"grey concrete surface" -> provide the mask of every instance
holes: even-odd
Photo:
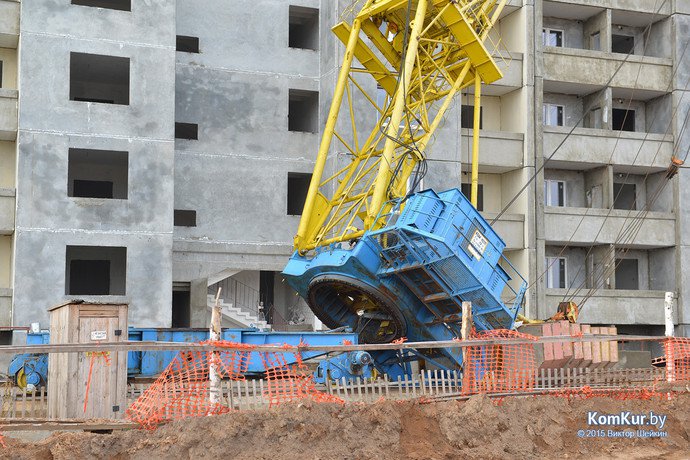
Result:
[[[130,324],[137,326],[169,326],[171,321],[172,282],[189,283],[191,326],[206,326],[208,279],[227,272],[260,294],[259,271],[274,271],[274,305],[283,319],[310,322],[313,316],[282,280],[279,273],[289,257],[300,216],[287,215],[287,173],[311,173],[321,134],[288,131],[290,90],[318,91],[319,131],[325,122],[343,48],[329,30],[339,20],[351,20],[350,0],[296,0],[293,5],[319,9],[318,50],[289,48],[289,1],[263,0],[208,0],[201,8],[196,0],[133,2],[131,12],[71,5],[70,0],[0,0],[0,46],[13,87],[0,89],[0,132],[2,163],[17,174],[0,173],[4,191],[0,199],[2,209],[16,207],[16,219],[2,213],[0,323],[20,325],[47,320],[46,308],[65,299],[66,245],[127,247],[126,294],[107,298],[130,302]],[[570,284],[590,283],[616,253],[639,259],[641,291],[616,291],[613,275],[589,302],[583,321],[619,324],[659,324],[664,290],[678,291],[677,323],[681,333],[690,325],[690,194],[686,169],[669,183],[664,173],[672,154],[684,156],[690,140],[684,121],[690,106],[690,60],[682,53],[690,30],[690,6],[686,0],[670,2],[657,13],[645,2],[627,0],[513,1],[500,19],[500,31],[512,58],[500,64],[506,78],[484,89],[484,126],[481,135],[480,181],[485,191],[485,216],[492,217],[506,207],[537,170],[536,178],[509,208],[497,226],[508,243],[510,259],[531,283],[526,309],[532,316],[551,316],[551,303],[564,293],[546,289],[543,278],[545,259],[563,252],[569,260]],[[128,151],[127,199],[77,198],[68,196],[69,149]],[[70,56],[73,52],[125,57],[130,65],[128,106],[70,100]],[[469,90],[452,107],[428,152],[430,160],[424,187],[449,188],[468,181],[471,130],[460,128],[460,106],[472,100]],[[636,184],[638,209],[650,206],[637,240],[614,247],[631,218],[622,210],[607,211],[613,202],[613,185],[623,175]],[[544,207],[544,179],[566,181],[566,208]],[[630,108],[636,110],[636,132],[611,131],[612,108]],[[623,64],[624,55],[610,52],[613,33],[636,36],[635,53]],[[542,103],[564,105],[564,126],[543,126]],[[542,26],[564,31],[564,48],[542,47]],[[356,100],[358,126],[372,125],[377,113],[362,97]],[[199,53],[175,52],[175,34],[199,37]],[[174,139],[174,122],[198,123],[198,140]],[[174,209],[196,210],[196,227],[173,226]],[[326,175],[347,160],[344,146],[333,146]],[[349,115],[343,110],[337,127],[350,142]],[[646,42],[641,33],[648,21],[655,21]],[[610,87],[604,87],[619,65],[623,65]],[[592,34],[599,32],[599,50],[593,49]],[[362,80],[363,85],[374,94],[376,83]],[[560,146],[572,126],[575,132]],[[538,170],[555,150],[552,161]]]

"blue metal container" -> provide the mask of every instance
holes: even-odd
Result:
[[[357,345],[358,335],[351,332],[262,332],[255,329],[222,329],[221,340],[256,345],[290,345],[295,346],[301,343],[316,346],[321,345],[326,346],[341,345],[347,341]],[[48,372],[48,354],[25,353],[14,356],[9,365],[8,374],[13,377],[20,386],[32,385],[36,387],[46,384]],[[209,329],[197,328],[129,328],[128,339],[132,341],[141,341],[195,343],[209,340]],[[127,355],[128,377],[154,377],[161,373],[172,361],[178,353],[177,351],[130,351]],[[263,361],[257,352],[252,352],[250,358],[247,374],[259,374],[265,372]],[[40,333],[27,333],[27,345],[49,344],[49,332],[45,331]],[[302,353],[302,360],[324,356],[326,352],[311,351]],[[294,364],[296,359],[293,353],[283,353],[287,364]]]

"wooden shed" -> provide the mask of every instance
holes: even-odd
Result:
[[[80,352],[78,353],[52,353],[49,357],[48,382],[48,417],[57,419],[74,418],[121,418],[126,408],[127,365],[126,352]],[[98,342],[123,342],[128,340],[127,325],[128,304],[95,303],[79,301],[70,301],[50,308],[50,344],[87,343],[97,345]],[[87,400],[86,411],[83,404]]]

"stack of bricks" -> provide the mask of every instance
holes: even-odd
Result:
[[[543,343],[543,359],[539,367],[544,369],[553,368],[579,368],[602,369],[612,367],[618,363],[618,341],[585,341],[583,342],[555,342]],[[554,322],[527,326],[528,330],[520,331],[539,336],[571,336],[575,337],[593,335],[617,335],[617,327],[594,327],[584,324],[573,324],[565,321]],[[538,357],[542,358],[541,353],[537,353]]]

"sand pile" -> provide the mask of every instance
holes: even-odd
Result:
[[[488,459],[525,458],[619,458],[623,459],[686,458],[690,449],[690,396],[684,395],[670,401],[656,399],[649,401],[634,400],[620,401],[602,398],[570,401],[554,397],[507,398],[498,405],[487,397],[476,396],[467,401],[456,401],[427,404],[387,401],[369,405],[344,405],[295,403],[264,411],[247,411],[212,417],[190,419],[170,424],[152,432],[134,430],[117,432],[113,434],[57,433],[38,443],[26,443],[7,438],[8,448],[0,450],[0,458],[65,459],[86,458],[143,459],[148,460],[164,458],[313,459],[446,459],[479,458]],[[606,439],[578,438],[577,430],[588,429],[586,413],[592,410],[607,413],[618,413],[623,410],[638,413],[654,412],[668,416],[664,430],[668,432],[668,438],[644,439]]]

